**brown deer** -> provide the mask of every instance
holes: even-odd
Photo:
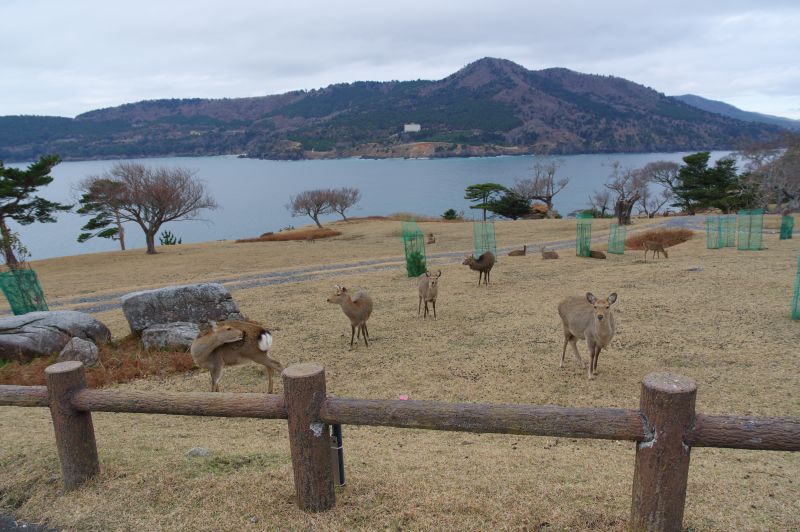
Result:
[[[435,237],[433,233],[429,233],[428,238],[426,244],[433,244],[436,242]]]
[[[663,253],[665,258],[668,258],[668,254],[662,243],[655,241],[645,241],[644,244],[645,256],[644,260],[646,261],[647,252],[652,250],[653,254],[653,259],[655,259],[657,252],[660,259],[660,254]]]
[[[364,343],[368,348],[368,343],[369,335],[367,327],[367,322],[373,309],[373,303],[370,297],[364,292],[357,292],[352,297],[345,287],[339,285],[335,285],[335,292],[327,300],[327,302],[340,305],[344,313],[349,319],[351,323],[351,336],[350,349],[352,350],[357,329],[360,338],[363,334]]]
[[[522,250],[513,250],[508,253],[509,256],[524,256],[526,255],[527,245],[524,245]]]
[[[199,367],[209,369],[212,383],[212,392],[219,392],[219,386],[225,367],[237,365],[250,361],[263,365],[266,369],[268,376],[268,393],[273,393],[273,373],[282,371],[283,367],[279,362],[269,356],[268,352],[273,342],[272,335],[269,330],[257,323],[246,321],[232,321],[211,322],[211,328],[196,338],[189,349],[193,359]]]
[[[606,259],[606,255],[602,251],[590,250],[590,258],[599,259]]]
[[[582,368],[586,368],[579,354],[577,347],[577,341],[581,339],[586,340],[590,356],[590,364],[588,370],[588,376],[591,381],[597,374],[597,363],[601,350],[609,345],[615,333],[615,324],[613,312],[611,306],[617,299],[617,293],[610,294],[607,299],[598,299],[591,293],[587,293],[584,298],[580,296],[565,298],[558,306],[558,312],[563,324],[564,334],[564,345],[560,365],[563,369],[567,345],[571,345],[577,362]]]
[[[429,312],[427,303],[432,302],[433,316],[436,320],[436,301],[438,294],[438,281],[442,274],[441,269],[436,276],[432,276],[428,270],[422,275],[419,276],[418,289],[419,293],[418,316],[420,314],[423,301],[424,301],[425,307],[423,318],[425,319]]]
[[[540,251],[541,251],[542,258],[543,260],[554,259],[558,259],[559,257],[558,253],[555,251],[546,251],[546,250],[545,246],[542,246]]]
[[[482,253],[477,260],[471,255],[467,255],[461,265],[467,265],[471,269],[479,272],[479,277],[478,286],[481,282],[481,276],[484,276],[484,284],[489,284],[489,280],[490,272],[495,263],[495,257],[493,253],[489,251]]]

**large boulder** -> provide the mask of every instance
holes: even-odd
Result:
[[[91,367],[97,365],[99,361],[99,351],[97,346],[91,341],[82,339],[78,337],[73,337],[62,350],[57,358],[57,362],[72,361],[79,361],[83,363],[85,367]]]
[[[25,362],[37,357],[48,356],[59,353],[73,337],[89,340],[96,344],[109,342],[111,335],[109,329],[99,321],[87,314],[75,311],[38,311],[8,318],[0,319],[0,358]]]
[[[198,335],[200,331],[200,327],[195,323],[185,322],[173,322],[175,323],[161,324],[154,325],[142,331],[141,338],[143,346],[147,349],[163,349],[188,350],[194,340]]]
[[[222,285],[215,283],[202,283],[189,285],[165,287],[160,289],[137,292],[124,295],[121,299],[123,311],[131,330],[135,335],[140,336],[144,330],[156,325],[177,322],[188,322],[200,325],[206,324],[210,321],[217,321],[230,319],[235,320],[243,319],[230,293]]]

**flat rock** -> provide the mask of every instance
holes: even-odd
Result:
[[[12,317],[0,319],[0,358],[15,361],[26,362],[38,357],[54,355],[61,352],[70,340],[74,337],[92,341],[95,345],[108,342],[112,336],[109,329],[102,323],[88,314],[75,311],[39,311]]]
[[[232,298],[230,292],[221,285],[216,283],[189,284],[127,294],[121,297],[123,312],[134,335],[141,336],[144,330],[157,325],[178,322],[186,322],[202,325],[212,321],[244,319]]]
[[[198,335],[200,331],[198,324],[189,322],[174,322],[165,324],[156,324],[142,331],[141,338],[143,346],[147,349],[165,349],[188,350],[194,340]]]
[[[61,351],[57,359],[58,362],[69,361],[79,361],[83,363],[85,367],[91,367],[97,365],[99,361],[99,352],[98,348],[93,342],[77,337],[73,337]]]
[[[194,447],[187,452],[185,456],[192,457],[206,457],[210,456],[210,452],[208,449],[200,447]]]

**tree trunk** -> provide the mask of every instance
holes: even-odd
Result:
[[[323,228],[323,227],[319,221],[318,219],[318,215],[312,214],[308,214],[320,229]]]
[[[616,211],[619,225],[631,225],[631,212],[637,200],[638,202],[638,197],[634,197],[623,200],[622,199],[618,200],[616,207]]]
[[[147,254],[156,254],[155,245],[155,235],[157,230],[153,231],[145,231],[146,238],[147,248]]]
[[[2,250],[4,254],[6,263],[10,269],[18,269],[19,263],[13,251],[11,236],[11,233],[7,227],[4,217],[0,217],[0,235],[2,238]]]
[[[546,217],[551,219],[555,217],[553,215],[552,198],[549,199],[547,199],[544,201],[547,208],[547,210]]]
[[[118,231],[118,237],[120,242],[121,250],[125,251],[125,237],[124,228],[120,219],[119,212],[115,211],[116,220]]]

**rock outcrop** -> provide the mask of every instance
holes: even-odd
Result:
[[[38,311],[8,318],[0,319],[0,358],[24,362],[29,361],[37,357],[54,355],[61,352],[70,341],[74,337],[100,344],[108,342],[111,337],[109,329],[102,323],[86,313],[74,311]]]

